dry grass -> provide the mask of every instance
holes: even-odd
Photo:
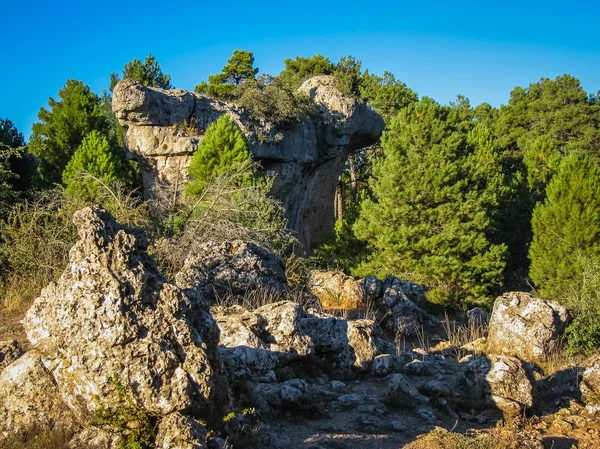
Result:
[[[74,435],[74,430],[46,430],[44,431],[33,431],[14,436],[9,440],[4,442],[2,446],[3,449],[57,449],[64,448]]]
[[[500,449],[504,449],[504,446],[500,446],[492,437],[487,435],[469,436],[451,432],[441,428],[436,428],[427,434],[420,437],[416,440],[404,447],[407,449]]]
[[[473,342],[482,341],[481,339],[487,338],[488,332],[488,326],[481,324],[462,324],[458,323],[454,320],[450,320],[447,313],[443,322],[442,322],[447,342],[449,343],[450,353],[454,353],[458,360],[468,354],[481,355],[484,349],[481,345],[472,345]]]

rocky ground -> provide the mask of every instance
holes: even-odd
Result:
[[[562,358],[559,345],[569,315],[565,307],[516,291],[497,298],[491,317],[481,308],[471,311],[459,327],[426,312],[427,302],[423,288],[390,276],[383,280],[370,276],[359,281],[338,273],[312,272],[304,294],[286,294],[285,267],[280,259],[258,247],[241,242],[207,243],[191,255],[173,281],[166,280],[146,251],[147,240],[139,230],[123,228],[101,208],[85,208],[74,216],[80,238],[70,253],[70,261],[59,281],[46,287],[25,315],[3,313],[0,331],[0,447],[85,447],[103,449],[123,447],[192,448],[388,448],[600,448],[600,356],[578,359]],[[215,305],[224,292],[242,297],[249,291],[266,291],[261,304]],[[354,319],[353,314],[323,310],[319,305],[366,308]]]

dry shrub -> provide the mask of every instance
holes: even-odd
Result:
[[[287,221],[284,216],[284,209],[278,201],[268,195],[273,180],[268,178],[258,179],[249,186],[247,182],[249,175],[253,177],[257,167],[245,165],[226,172],[212,179],[197,198],[183,197],[173,192],[171,187],[158,184],[155,188],[151,211],[162,239],[158,239],[152,251],[164,272],[171,278],[180,269],[189,253],[198,245],[210,241],[219,243],[238,239],[249,243],[253,243],[281,256],[287,256],[298,242],[287,227]]]
[[[68,262],[68,252],[76,239],[76,231],[71,219],[74,212],[92,204],[100,204],[113,214],[118,221],[126,226],[146,226],[149,222],[146,207],[134,193],[125,191],[118,183],[110,186],[98,183],[92,195],[93,201],[76,193],[69,193],[62,189],[58,188],[41,193],[37,199],[16,204],[11,210],[6,221],[0,225],[0,267],[1,271],[0,294],[0,309],[18,310],[29,305],[46,285],[58,279]]]

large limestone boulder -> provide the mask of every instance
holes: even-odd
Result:
[[[229,401],[226,380],[217,350],[219,329],[200,302],[194,303],[182,289],[166,281],[146,252],[146,238],[140,230],[122,228],[109,213],[98,207],[86,207],[72,217],[78,232],[78,241],[69,252],[69,264],[59,280],[45,288],[25,316],[24,325],[29,340],[40,353],[40,357],[54,379],[56,393],[70,408],[79,412],[92,412],[100,408],[111,410],[115,403],[115,388],[124,388],[141,411],[160,417],[176,412],[208,419],[214,418]]]
[[[272,370],[299,358],[307,359],[330,374],[339,378],[347,378],[357,373],[367,371],[377,353],[373,337],[374,323],[368,320],[351,321],[328,316],[318,316],[308,312],[299,304],[289,301],[283,301],[266,305],[251,311],[247,311],[240,308],[213,308],[212,313],[221,331],[221,343],[229,352],[246,361],[251,371],[262,368],[257,374],[264,374],[268,370]]]
[[[497,353],[515,356],[525,360],[543,360],[560,349],[563,332],[570,319],[568,311],[565,307],[557,303],[536,298],[529,293],[517,292],[511,292],[498,297],[495,301],[491,318],[490,317],[488,344],[490,350]]]
[[[600,413],[600,356],[596,355],[585,363],[585,369],[582,375],[580,385],[581,398],[586,405],[586,407],[589,413]]]
[[[309,292],[318,298],[323,309],[326,310],[361,309],[365,307],[365,294],[362,284],[353,278],[337,271],[326,271],[312,270],[306,280],[306,287]]]
[[[484,357],[480,357],[469,361],[466,365],[463,380],[465,384],[464,398],[470,398],[474,405],[493,404],[499,409],[510,415],[518,415],[525,409],[533,406],[533,385],[522,363],[518,358],[499,355]]]
[[[285,266],[281,258],[256,245],[238,241],[219,243],[209,242],[202,244],[189,254],[182,269],[176,276],[176,283],[181,288],[198,292],[207,299],[223,296],[227,294],[242,295],[248,291],[261,288],[277,293],[283,293],[286,289],[287,282],[285,272]]]
[[[39,353],[33,349],[6,367],[0,374],[0,448],[10,438],[16,435],[32,431],[46,431],[55,429],[66,429],[76,424],[77,420],[70,410],[62,403],[59,389],[51,373],[44,364]]]
[[[319,112],[311,117],[307,117],[293,127],[278,127],[267,121],[257,122],[244,110],[231,103],[222,102],[196,93],[179,90],[163,90],[144,86],[132,80],[121,80],[114,89],[112,105],[117,118],[127,130],[124,138],[127,149],[145,161],[144,184],[146,197],[151,197],[153,186],[161,183],[180,184],[186,177],[186,170],[191,156],[202,139],[206,128],[223,114],[229,114],[247,137],[253,157],[267,170],[277,175],[271,193],[282,202],[291,228],[297,232],[299,240],[309,250],[333,228],[335,222],[333,209],[336,186],[345,161],[350,153],[377,142],[384,128],[384,119],[356,99],[342,94],[336,87],[334,78],[330,76],[319,76],[306,81],[299,89],[313,99]]]

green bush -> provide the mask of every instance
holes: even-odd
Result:
[[[300,121],[304,118],[314,113],[315,105],[311,98],[304,93],[292,90],[277,78],[263,77],[259,79],[248,79],[235,89],[235,102],[249,111],[253,119],[259,121],[267,121],[283,127],[292,125]]]
[[[111,185],[118,181],[129,186],[133,185],[133,175],[128,163],[125,159],[124,155],[112,148],[106,138],[97,131],[93,131],[83,139],[81,144],[74,153],[62,174],[62,179],[66,186],[66,190],[71,193],[78,192],[83,195],[91,196],[99,184]]]
[[[229,170],[234,170],[238,167],[251,166],[250,154],[246,140],[237,125],[229,116],[225,114],[207,128],[205,135],[192,157],[188,169],[189,179],[184,192],[191,197],[199,197],[205,189],[211,179]],[[252,175],[247,178],[235,178],[243,184],[251,183]]]

